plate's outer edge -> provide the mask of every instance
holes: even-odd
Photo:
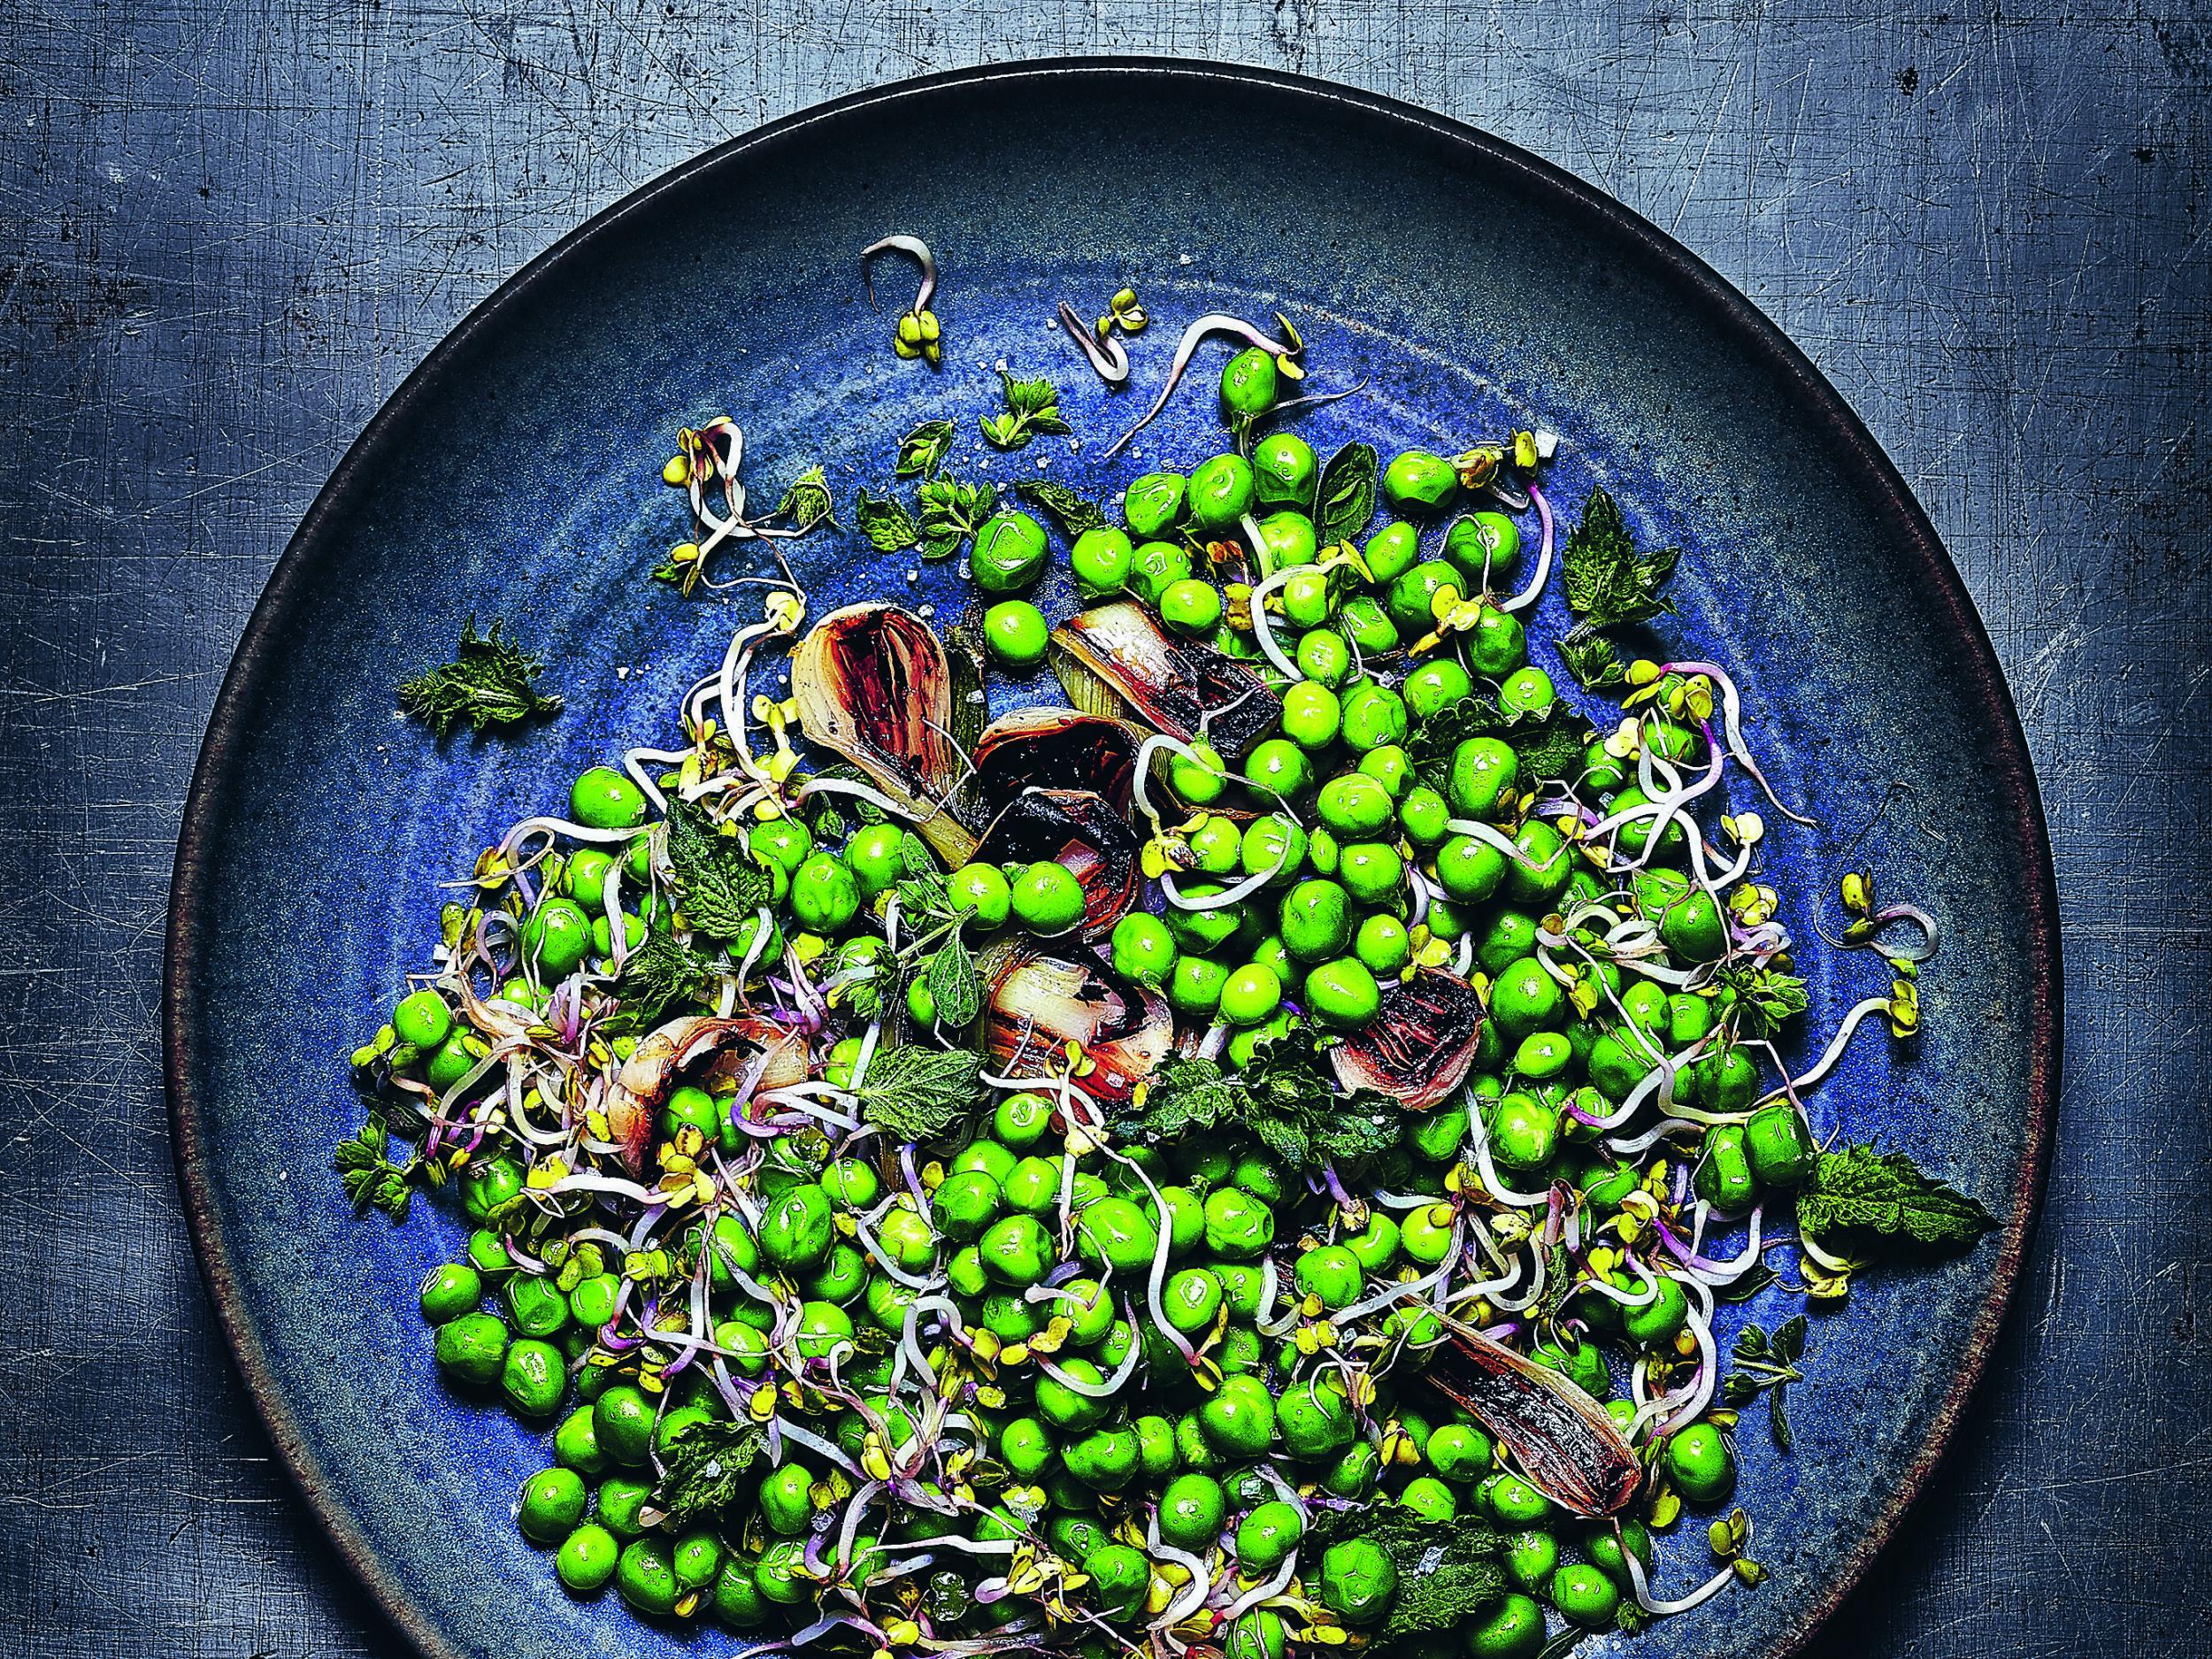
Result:
[[[1731,283],[1647,220],[1565,171],[1491,134],[1394,99],[1304,77],[1250,67],[1145,58],[1103,58],[975,67],[897,82],[800,111],[703,153],[603,211],[525,265],[472,311],[401,384],[343,456],[274,567],[219,690],[186,800],[173,877],[163,984],[164,1067],[174,1155],[187,1219],[212,1304],[255,1406],[293,1479],[343,1557],[408,1639],[431,1659],[462,1659],[429,1612],[384,1564],[329,1486],[319,1456],[274,1387],[212,1202],[194,1079],[202,1009],[192,972],[211,918],[207,854],[236,756],[242,713],[250,706],[283,618],[306,600],[319,574],[321,534],[358,475],[373,472],[411,413],[480,334],[560,273],[569,254],[619,229],[667,193],[738,158],[798,139],[815,125],[864,118],[871,109],[952,90],[1055,77],[1229,81],[1345,105],[1512,174],[1598,231],[1626,242],[1702,304],[1712,323],[1789,382],[1807,415],[1850,458],[1898,548],[1920,565],[1924,593],[1962,649],[1950,664],[2000,740],[1995,770],[2032,892],[2026,930],[2032,943],[2028,1145],[1998,1241],[1989,1290],[1970,1331],[1963,1361],[1899,1486],[1775,1659],[1799,1653],[1860,1581],[1939,1463],[1984,1370],[2024,1268],[2043,1192],[2061,1065],[2062,978],[2055,871],[2027,741],[1985,629],[1958,572],[1907,484],[1859,418],[1805,354]]]

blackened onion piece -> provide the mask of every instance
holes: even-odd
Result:
[[[1088,943],[1103,939],[1134,902],[1140,885],[1139,843],[1123,816],[1091,790],[1025,789],[1000,814],[984,837],[977,855],[979,861],[995,864],[1057,862],[1075,876],[1083,889],[1084,912],[1076,933]]]
[[[1134,757],[1143,735],[1125,720],[1065,709],[1031,707],[992,722],[977,741],[973,757],[977,771],[970,787],[986,823],[1001,814],[1026,787],[1091,791],[1103,797],[1118,815],[1126,818],[1131,800]]]
[[[1483,1424],[1513,1454],[1531,1484],[1572,1513],[1593,1519],[1617,1512],[1628,1503],[1639,1484],[1640,1468],[1633,1450],[1601,1406],[1564,1377],[1454,1321],[1448,1327],[1449,1340],[1434,1349],[1425,1376],[1433,1386]]]
[[[852,762],[886,794],[910,809],[916,831],[951,865],[965,863],[975,847],[973,834],[953,817],[949,803],[964,775],[964,764],[951,737],[951,672],[943,648],[927,622],[908,611],[885,603],[849,606],[822,618],[795,649],[792,662],[793,692],[805,737]]]
[[[1256,744],[1277,729],[1280,705],[1252,668],[1202,643],[1170,637],[1147,610],[1132,602],[1118,602],[1076,614],[1053,634],[1054,642],[1111,686],[1156,728],[1189,742],[1202,729],[1217,753],[1239,762]]]
[[[1348,1089],[1371,1088],[1394,1097],[1409,1111],[1426,1111],[1446,1098],[1465,1080],[1477,1052],[1485,1018],[1479,997],[1467,981],[1441,970],[1425,969],[1386,995],[1376,1018],[1331,1051],[1339,1081]]]
[[[1025,947],[1005,946],[986,954],[977,965],[989,995],[984,1025],[986,1045],[995,1064],[1008,1076],[1040,1077],[1048,1060],[1064,1066],[1065,1043],[1077,1042],[1094,1069],[1077,1081],[1094,1100],[1123,1102],[1169,1051],[1173,1039],[1173,1017],[1165,1001],[1144,987],[1110,983],[1088,965],[1033,952]]]

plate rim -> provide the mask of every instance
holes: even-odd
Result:
[[[212,1191],[196,1073],[203,1008],[192,972],[212,927],[210,856],[251,706],[285,620],[311,599],[326,529],[357,479],[372,473],[423,402],[478,337],[563,271],[571,257],[652,210],[663,196],[755,152],[782,146],[819,124],[845,122],[880,107],[1018,81],[1057,80],[1225,81],[1348,108],[1516,177],[1525,188],[1628,245],[1701,303],[1706,318],[1786,384],[1805,416],[1852,462],[1880,521],[1920,573],[1940,626],[1964,650],[1955,670],[1995,734],[1994,775],[2029,881],[2028,1142],[1985,1293],[1968,1333],[1965,1356],[1896,1487],[1772,1659],[1798,1655],[1858,1586],[1923,1493],[1953,1440],[2023,1276],[2042,1203],[2062,1064],[2063,976],[2055,877],[2044,813],[2024,728],[1985,627],[1955,565],[1900,472],[1839,390],[1775,322],[1708,264],[1645,217],[1568,171],[1477,127],[1383,94],[1263,66],[1160,56],[1118,55],[973,65],[884,83],[807,106],[704,150],[603,208],[529,260],[469,311],[404,377],[350,444],[288,541],[249,618],[213,703],[180,818],[163,956],[163,1071],[173,1159],[189,1235],[213,1311],[251,1402],[292,1481],[355,1578],[426,1659],[465,1659],[426,1607],[399,1580],[332,1487],[321,1459],[278,1388],[251,1317]]]

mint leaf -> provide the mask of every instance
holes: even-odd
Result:
[[[665,930],[649,930],[642,943],[627,956],[615,986],[626,1022],[643,1028],[659,1025],[672,1007],[706,1001],[704,987],[717,968],[711,960]]]
[[[1770,1037],[1788,1020],[1806,1013],[1810,1002],[1804,979],[1766,966],[1755,966],[1740,963],[1723,967],[1719,974],[1719,982],[1735,992],[1739,1035],[1751,1039]]]
[[[1859,1241],[1948,1249],[1968,1247],[1998,1223],[1979,1202],[1925,1175],[1904,1154],[1877,1154],[1870,1146],[1854,1146],[1821,1155],[1810,1188],[1799,1195],[1798,1212],[1801,1229],[1824,1239],[1835,1233],[1851,1233]]]
[[[889,553],[920,545],[921,531],[908,509],[893,498],[873,496],[864,486],[855,510],[856,525],[879,552]]]
[[[406,1165],[393,1165],[387,1157],[388,1136],[383,1124],[371,1118],[352,1139],[341,1141],[334,1149],[333,1162],[346,1195],[358,1211],[374,1208],[395,1222],[403,1221],[408,1210],[413,1176],[419,1161],[411,1157]]]
[[[981,988],[973,960],[956,927],[933,954],[925,978],[925,985],[934,1003],[937,1025],[948,1033],[965,1031],[981,1012]]]
[[[1662,596],[1679,559],[1679,549],[1669,549],[1648,554],[1640,554],[1612,497],[1601,487],[1588,499],[1580,522],[1567,538],[1562,555],[1562,581],[1571,611],[1594,629],[1644,622],[1674,608]]]
[[[833,500],[823,466],[818,465],[806,471],[786,489],[773,516],[789,520],[795,529],[804,532],[821,523],[832,521]]]
[[[1024,448],[1035,435],[1066,434],[1072,430],[1060,416],[1056,388],[1048,379],[1018,379],[1002,369],[1000,373],[1006,412],[999,416],[979,418],[979,426],[987,440],[998,449],[1010,450]]]
[[[535,683],[545,664],[503,632],[503,624],[495,619],[480,637],[472,617],[459,637],[454,659],[402,681],[397,693],[401,711],[426,724],[440,740],[465,720],[473,733],[481,733],[487,727],[511,726],[529,718],[551,717],[561,710],[562,698],[538,691]]]
[[[1515,750],[1519,763],[1519,789],[1530,789],[1540,779],[1571,782],[1583,772],[1583,752],[1592,734],[1590,728],[1562,703],[1555,703],[1542,718],[1514,722],[1502,734]]]
[[[924,557],[934,560],[954,555],[993,513],[996,494],[990,484],[964,485],[949,477],[936,477],[922,485],[917,496],[920,515],[919,530]]]
[[[1601,689],[1626,683],[1626,672],[1611,641],[1583,624],[1555,641],[1559,657],[1578,685],[1590,689]]]
[[[1317,545],[1325,548],[1345,541],[1356,541],[1373,514],[1379,462],[1376,450],[1363,443],[1349,443],[1340,449],[1325,466],[1317,488],[1315,522]]]
[[[935,476],[939,465],[953,441],[956,428],[949,419],[933,419],[921,423],[901,440],[895,469],[896,477]]]

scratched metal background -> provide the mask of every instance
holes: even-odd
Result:
[[[273,1466],[214,1332],[179,1216],[160,1094],[157,962],[174,825],[206,709],[265,572],[341,450],[413,362],[499,280],[581,219],[704,144],[831,95],[933,68],[1061,52],[1156,51],[1252,61],[1352,81],[1469,119],[1579,173],[1668,228],[1751,295],[1824,365],[1897,459],[1963,568],[2010,676],[2044,779],[2068,932],[2068,1065],[2047,1217],[2016,1319],[1942,1478],[1835,1630],[1834,1655],[2190,1655],[2212,1651],[2202,1486],[2212,1455],[2196,1299],[2212,1249],[2205,999],[2212,934],[2202,854],[2208,786],[2206,376],[2212,15],[2184,0],[1925,10],[1882,0],[1554,0],[1548,4],[1289,0],[766,1],[729,9],[682,1],[0,0],[0,1214],[16,1256],[0,1311],[0,1655],[305,1655],[396,1651]]]

